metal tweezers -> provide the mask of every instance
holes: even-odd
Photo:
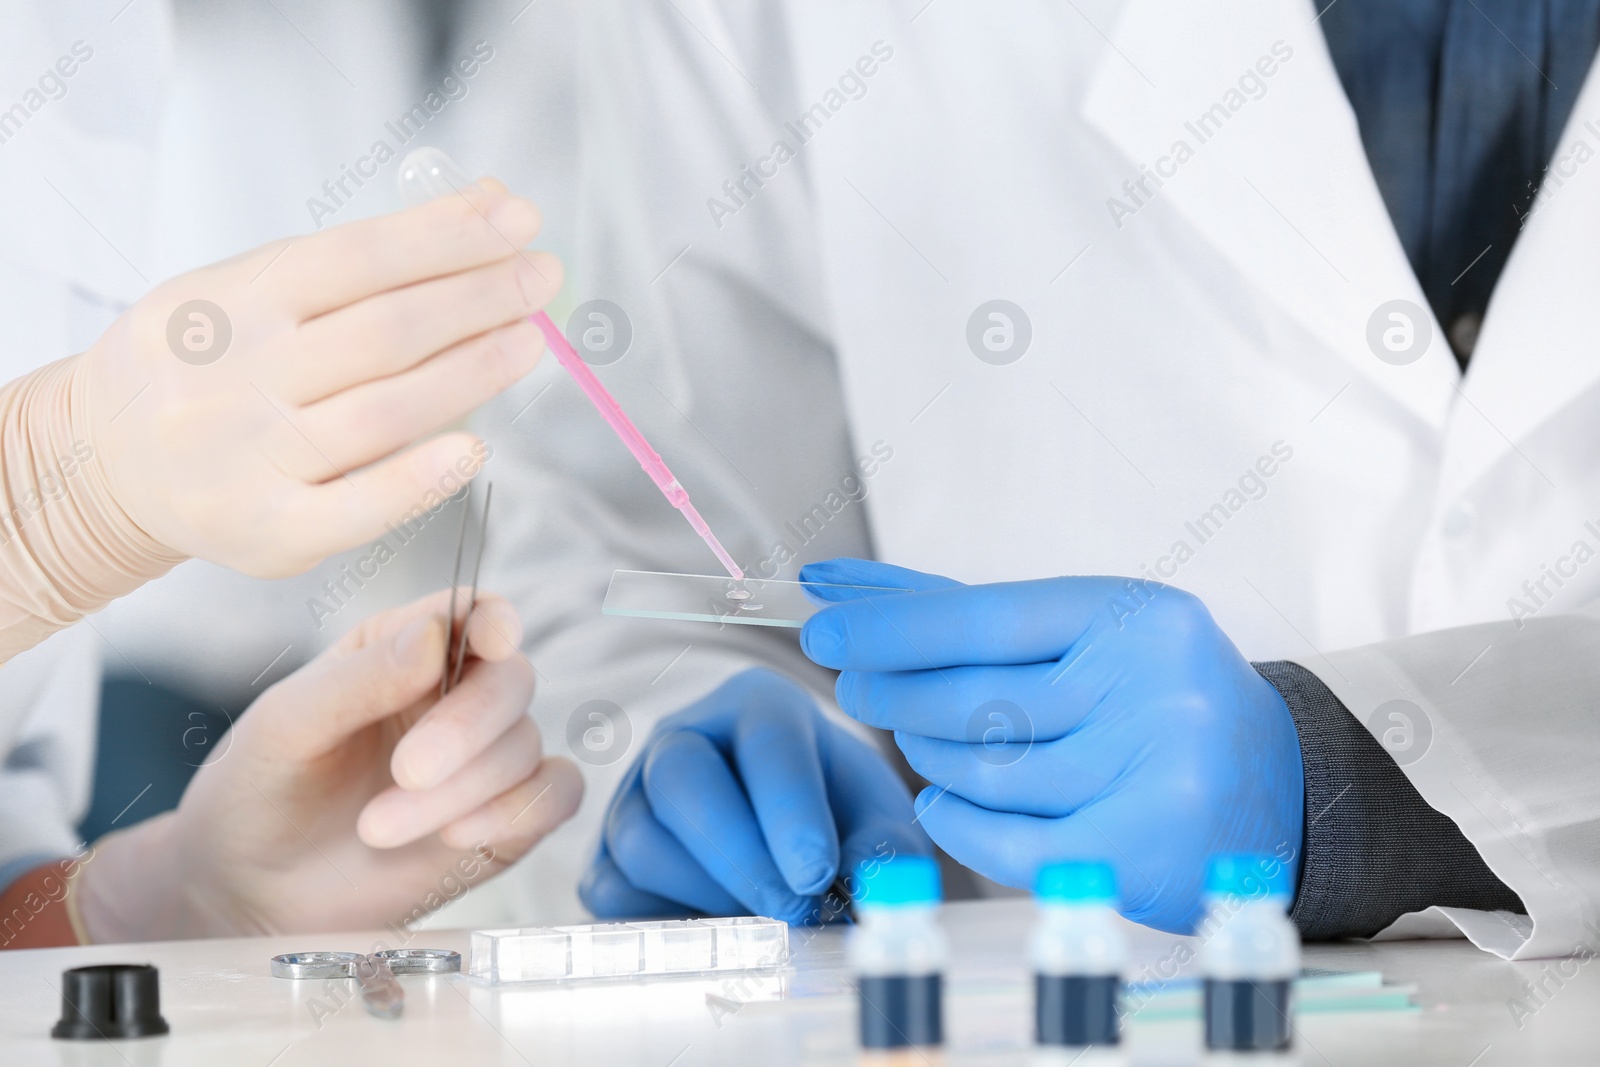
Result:
[[[493,483],[489,482],[486,487],[485,500],[480,524],[476,554],[472,567],[472,579],[465,612],[460,622],[459,637],[456,632],[456,609],[467,530],[471,509],[471,488],[470,483],[463,508],[451,584],[443,669],[440,686],[441,699],[459,683],[464,666],[468,634],[468,623],[476,604],[479,577],[486,541],[489,511],[492,503]]]
[[[373,1017],[393,1019],[400,1016],[404,1008],[404,992],[396,977],[402,975],[459,973],[461,957],[458,952],[445,949],[390,949],[366,955],[361,953],[321,951],[289,953],[273,957],[270,968],[273,977],[293,979],[356,979],[364,1007]]]

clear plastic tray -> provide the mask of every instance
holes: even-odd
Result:
[[[762,969],[770,971],[788,964],[788,924],[763,917],[718,918],[473,931],[469,975],[494,983],[523,982],[560,982],[722,973]]]

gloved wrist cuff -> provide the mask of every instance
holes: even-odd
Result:
[[[1366,936],[1379,932],[1402,915],[1434,905],[1523,912],[1519,897],[1496,878],[1453,821],[1427,804],[1386,750],[1313,673],[1292,662],[1253,663],[1254,668],[1283,696],[1296,724],[1303,762],[1305,798],[1299,887],[1290,916],[1306,939]]]
[[[0,388],[0,546],[0,663],[170,569],[184,558],[156,541],[133,521],[114,496],[94,440],[79,356],[52,363]]]
[[[186,863],[178,832],[177,812],[167,812],[95,840],[88,856],[83,860],[74,893],[84,942],[99,944],[222,936],[236,931],[216,921],[202,894],[207,872]]]

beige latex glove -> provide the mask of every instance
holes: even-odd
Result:
[[[576,810],[583,780],[569,760],[542,757],[539,733],[526,711],[534,686],[533,669],[517,650],[521,630],[512,607],[500,597],[481,596],[468,629],[470,658],[459,685],[438,701],[447,593],[369,619],[317,659],[264,693],[240,719],[188,787],[177,809],[95,842],[75,890],[85,931],[94,942],[356,930],[419,918],[462,885],[480,881],[511,864]]]
[[[470,412],[534,368],[543,338],[526,318],[559,290],[561,265],[549,254],[521,252],[540,228],[535,206],[486,178],[461,192],[398,213],[276,243],[163,283],[127,311],[88,352],[42,369],[0,390],[0,495],[8,515],[0,520],[0,662],[193,555],[261,578],[297,574],[327,556],[374,538],[418,504],[432,504],[480,467],[481,444],[467,432],[444,433],[409,447]]]

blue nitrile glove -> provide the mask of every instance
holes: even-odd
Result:
[[[1193,595],[1156,583],[1104,577],[1069,577],[977,586],[866,561],[839,559],[804,567],[802,581],[904,587],[914,591],[830,605],[809,620],[801,633],[804,650],[818,664],[842,670],[836,689],[841,708],[867,725],[891,730],[912,767],[933,783],[916,800],[921,825],[954,859],[1006,885],[1028,887],[1043,863],[1072,859],[1104,860],[1116,869],[1126,915],[1162,930],[1188,932],[1202,916],[1200,897],[1208,857],[1221,852],[1271,853],[1298,868],[1304,806],[1302,764],[1296,729],[1283,699],[1247,662]]]
[[[900,853],[931,855],[931,844],[914,822],[911,795],[879,752],[824,717],[809,694],[793,681],[768,670],[749,670],[657,725],[608,807],[599,852],[579,890],[586,906],[599,918],[759,914],[796,923],[826,918],[821,899],[841,872],[854,871],[860,862]]]

